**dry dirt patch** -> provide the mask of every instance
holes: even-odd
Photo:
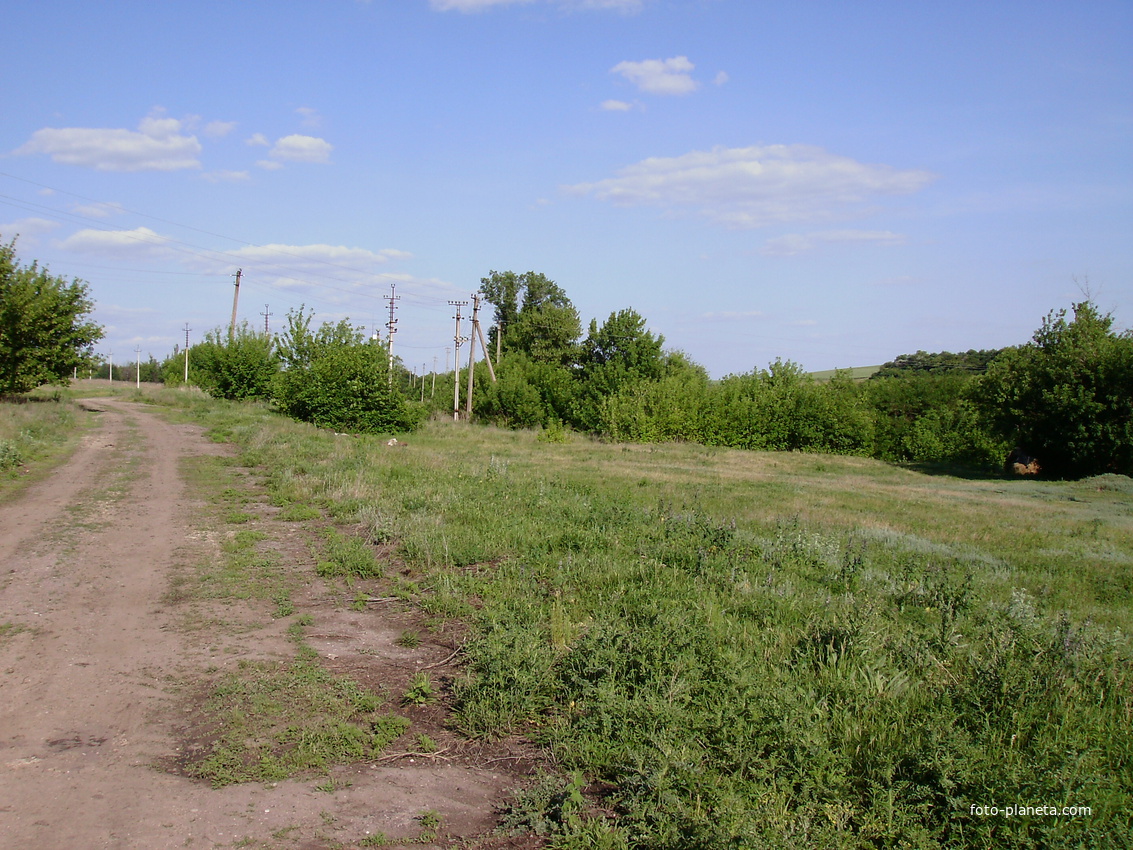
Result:
[[[87,405],[99,420],[67,463],[0,511],[0,847],[353,847],[377,833],[408,840],[421,834],[420,813],[431,809],[441,817],[438,841],[482,834],[493,825],[495,807],[532,763],[523,745],[487,747],[465,741],[447,729],[443,705],[406,706],[411,735],[428,734],[439,746],[431,757],[413,755],[413,736],[393,744],[387,759],[335,768],[328,788],[325,776],[217,788],[159,768],[176,762],[192,732],[192,686],[244,659],[280,657],[293,650],[264,600],[228,601],[194,609],[198,627],[187,626],[185,606],[169,596],[174,577],[196,560],[216,556],[216,538],[194,527],[195,497],[180,476],[182,459],[224,451],[193,426],[169,424],[145,406],[101,399]],[[384,603],[355,612],[343,604],[343,589],[311,579],[302,542],[265,508],[252,520],[267,529],[274,522],[289,568],[308,571],[293,602],[311,617],[307,640],[330,670],[398,695],[414,673],[427,666],[441,684],[456,671],[450,636],[427,637],[412,650],[397,645],[399,635],[419,626],[411,609]]]

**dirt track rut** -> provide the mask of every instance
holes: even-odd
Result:
[[[344,771],[343,789],[330,796],[301,781],[214,789],[155,767],[174,754],[178,704],[169,686],[203,669],[210,660],[181,633],[163,600],[174,563],[196,544],[190,519],[194,503],[177,470],[183,457],[220,451],[195,426],[170,424],[141,405],[99,399],[99,422],[67,463],[12,502],[0,506],[0,623],[10,626],[0,640],[0,848],[211,847],[244,844],[307,848],[351,845],[371,830],[397,835],[411,833],[413,813],[439,804],[451,815],[463,812],[467,823],[490,824],[491,805],[504,780],[488,771],[426,766],[410,770],[359,765]]]

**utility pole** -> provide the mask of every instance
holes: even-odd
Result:
[[[395,284],[391,283],[391,295],[382,297],[389,301],[389,321],[387,325],[388,333],[388,344],[389,366],[388,382],[390,387],[392,387],[392,379],[394,359],[393,350],[394,335],[397,331],[395,313],[395,302],[401,298],[395,294]]]
[[[108,359],[109,371],[109,380],[112,385],[113,379],[113,353],[112,348],[109,353]]]
[[[425,383],[424,379],[424,375],[428,365],[426,362],[422,367],[421,378],[421,393],[420,400],[423,405],[424,399],[424,387]]]
[[[270,336],[269,323],[269,317],[275,315],[269,311],[270,308],[268,304],[265,304],[265,311],[261,314],[264,318],[264,332],[265,336]]]
[[[432,398],[435,397],[436,369],[437,365],[437,357],[435,354],[433,357],[432,384],[430,397]],[[446,365],[446,371],[447,369],[447,363]]]
[[[140,345],[136,345],[135,349],[136,357],[136,389],[140,389]]]
[[[188,323],[186,321],[184,330],[185,334],[184,365],[184,382],[187,387],[188,384],[189,358],[189,334],[191,329]]]
[[[460,335],[460,327],[461,315],[460,308],[468,304],[466,301],[448,301],[450,305],[456,306],[456,327],[454,337],[455,354],[454,359],[454,402],[453,415],[454,421],[459,421],[459,410],[460,406],[459,389],[459,349],[464,339]],[[446,347],[446,354],[448,350]]]
[[[468,337],[470,345],[469,353],[467,387],[466,404],[466,421],[471,422],[472,417],[473,401],[474,368],[476,341],[475,330],[477,323],[477,315],[479,308],[479,295],[473,294],[473,305],[472,328]]]
[[[238,269],[235,275],[235,286],[233,306],[230,327],[230,338],[234,337],[237,314],[237,310],[239,291],[242,274],[242,269]]]
[[[488,365],[490,376],[493,383],[496,383],[496,377],[488,347],[483,334],[481,326],[476,316],[479,306],[480,297],[477,293],[475,297],[475,306],[473,320],[474,328],[479,339],[484,352],[485,359]]]

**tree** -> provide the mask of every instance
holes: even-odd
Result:
[[[207,333],[204,340],[190,349],[190,380],[213,397],[235,400],[270,397],[273,377],[279,370],[279,360],[271,337],[254,329],[245,321],[233,333],[217,329]]]
[[[631,308],[612,313],[600,328],[595,320],[591,320],[588,336],[582,343],[580,357],[580,374],[586,403],[582,412],[587,429],[599,428],[599,411],[602,399],[616,394],[621,390],[644,382],[655,382],[661,379],[665,365],[662,350],[664,338],[646,330],[646,320]]]
[[[311,316],[301,309],[289,312],[287,329],[280,335],[279,353],[285,369],[276,376],[273,396],[280,410],[293,418],[323,427],[356,432],[401,432],[415,429],[422,421],[424,409],[407,402],[396,388],[388,385],[388,349],[382,344],[366,340],[364,333],[344,320],[337,323],[325,323],[313,334],[310,329]]]
[[[1074,319],[1067,321],[1065,309],[1049,313],[1029,344],[1007,350],[991,364],[972,394],[991,427],[1006,439],[1037,458],[1044,471],[1058,476],[1079,477],[1111,471],[1133,476],[1133,332],[1115,332],[1112,314],[1102,314],[1089,299],[1073,305]]]
[[[492,272],[481,280],[480,292],[495,308],[495,325],[503,327],[502,350],[507,351],[524,351],[534,362],[570,365],[577,355],[577,341],[581,333],[581,322],[577,311],[562,288],[542,274],[531,271],[518,275],[513,272]],[[490,343],[495,346],[497,328],[490,330]]]
[[[17,263],[14,240],[6,244],[0,243],[0,393],[23,393],[45,384],[66,385],[74,369],[87,366],[91,357],[91,348],[103,335],[103,328],[87,318],[94,308],[87,285],[76,278],[70,282],[51,275],[35,263],[23,268]]]

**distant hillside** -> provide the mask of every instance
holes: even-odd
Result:
[[[856,382],[865,381],[882,368],[881,366],[868,366],[864,367],[854,367],[846,369],[817,371],[809,374],[819,382],[830,381],[837,371],[850,372],[852,379]]]

